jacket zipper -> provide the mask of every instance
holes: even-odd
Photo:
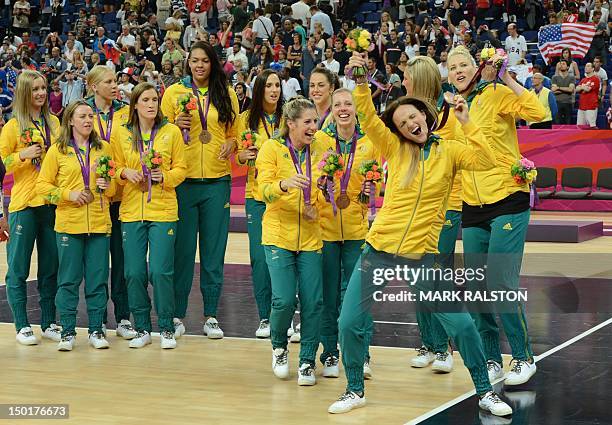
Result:
[[[298,213],[298,230],[297,245],[296,250],[299,254],[300,248],[301,226],[301,209],[302,201],[301,203],[302,197],[302,192],[300,188],[299,192]]]
[[[141,223],[144,222],[144,207],[145,209],[144,200],[144,191],[141,195]]]
[[[87,234],[89,235],[91,233],[90,230],[90,225],[89,208],[89,204],[86,204],[86,208],[87,222]]]
[[[422,146],[421,151],[421,169],[422,167],[421,179],[419,187],[419,191],[412,214],[407,226],[398,246],[395,256],[398,256],[402,244],[404,240],[407,235],[415,216],[420,200],[424,183],[425,176],[424,169],[424,149]]]
[[[341,238],[342,241],[344,241],[343,223],[343,220],[342,211],[343,210],[339,209],[340,219]]]
[[[477,186],[475,176],[475,172],[476,171],[472,170],[472,176],[474,188],[478,199],[479,205],[482,209],[483,205],[482,200],[481,200]]]

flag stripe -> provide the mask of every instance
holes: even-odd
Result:
[[[570,48],[572,51],[572,56],[579,58],[584,58],[589,49],[596,31],[594,24],[564,23],[562,24],[550,25],[541,28],[538,34],[538,47],[546,63],[548,63],[550,58],[560,55],[564,48]]]

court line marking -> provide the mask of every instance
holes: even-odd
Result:
[[[559,345],[538,356],[534,356],[534,361],[537,362],[571,345],[589,335],[611,324],[612,322],[612,317],[597,325]],[[475,395],[475,390],[472,390],[461,395],[450,401],[445,403],[430,411],[406,423],[405,425],[415,425],[441,412]],[[493,386],[504,379],[502,377],[492,383]]]

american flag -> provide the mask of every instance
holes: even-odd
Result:
[[[544,61],[548,64],[551,58],[561,55],[561,51],[565,48],[570,48],[573,57],[584,58],[590,47],[596,30],[595,25],[591,23],[563,23],[561,24],[549,25],[541,28],[538,34],[538,47],[543,57]]]

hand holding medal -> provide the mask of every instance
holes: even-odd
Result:
[[[71,139],[71,144],[73,148],[78,161],[79,161],[82,176],[84,184],[84,189],[79,196],[76,201],[80,206],[83,205],[79,202],[83,202],[83,204],[87,204],[93,202],[94,196],[90,189],[90,175],[91,171],[90,162],[90,144],[89,139],[86,143],[85,153],[85,157],[82,156],[81,150],[76,143],[74,139]]]
[[[305,145],[306,166],[305,164],[306,170],[305,180],[301,168],[301,167],[297,152],[293,146],[291,140],[287,137],[286,145],[288,149],[295,168],[297,172],[302,178],[298,179],[293,179],[302,189],[304,196],[304,203],[305,203],[302,215],[305,220],[311,222],[318,220],[319,216],[318,211],[315,206],[311,204],[312,172],[311,162],[310,145]]]

